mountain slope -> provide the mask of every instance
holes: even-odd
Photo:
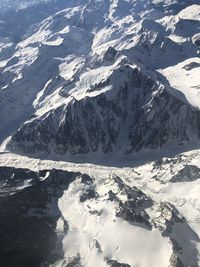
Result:
[[[135,265],[143,267],[152,266],[178,267],[199,266],[200,258],[200,226],[199,210],[200,168],[199,162],[200,150],[186,152],[171,158],[164,158],[136,166],[134,161],[129,165],[132,167],[108,167],[90,164],[79,164],[41,160],[9,153],[0,155],[0,207],[2,216],[0,222],[1,239],[0,244],[1,250],[0,255],[5,267],[15,262],[16,266],[40,266],[44,264],[55,267],[64,266],[100,266],[107,267],[111,266],[134,267]]]
[[[63,104],[59,107],[50,111],[49,113],[35,118],[28,122],[12,137],[11,142],[8,146],[9,150],[20,153],[37,154],[41,152],[64,154],[68,152],[71,154],[77,154],[101,151],[106,153],[118,150],[118,153],[137,151],[143,148],[157,148],[167,144],[177,143],[192,142],[199,139],[200,135],[200,112],[181,101],[175,97],[166,89],[143,74],[138,68],[127,65],[112,70],[112,74],[99,83],[94,83],[94,88],[85,88],[82,86],[87,85],[87,79],[92,77],[92,74],[84,75],[83,82],[80,76],[80,87],[84,92],[84,97],[80,96],[80,89],[77,96],[81,98],[76,100],[76,93],[73,94],[73,98],[67,105]]]
[[[36,0],[32,1],[2,0],[0,4],[0,218],[0,262],[3,267],[187,267],[200,267],[200,152],[199,148],[200,134],[200,79],[200,7],[199,0]]]
[[[177,65],[181,62],[193,62],[193,58],[198,57],[198,47],[192,38],[197,38],[199,21],[199,6],[195,2],[147,2],[142,7],[138,1],[92,1],[70,1],[65,9],[28,28],[26,32],[16,44],[9,39],[3,39],[1,67],[1,104],[1,141],[12,135],[7,148],[18,153],[34,153],[77,154],[93,152],[106,153],[119,150],[123,153],[149,148],[151,149],[161,147],[166,144],[170,145],[192,143],[198,142],[199,136],[199,112],[197,108],[200,102],[192,100],[198,95],[198,78],[191,87],[189,82],[187,88],[183,82],[178,87],[173,81],[173,76],[168,71],[173,71],[173,65]],[[180,76],[186,80],[189,73],[194,71],[193,80],[199,68],[198,63],[190,66],[190,70],[180,68]],[[190,11],[196,12],[195,18],[191,18]],[[193,91],[192,98],[189,92],[190,87]]]

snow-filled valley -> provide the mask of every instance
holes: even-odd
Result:
[[[0,266],[5,267],[179,267],[200,267],[200,82],[200,0],[43,0],[29,1],[5,0],[0,2],[0,212]]]

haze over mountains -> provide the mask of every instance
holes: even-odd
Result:
[[[10,266],[31,267],[43,266],[124,267],[196,267],[200,266],[200,220],[199,216],[200,172],[199,149],[200,131],[200,0],[90,0],[18,1],[10,0],[0,2],[0,190],[0,210],[3,215],[0,224],[2,239],[0,243],[0,257],[4,267]]]

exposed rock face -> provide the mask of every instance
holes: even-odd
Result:
[[[159,216],[155,219],[153,221],[156,227],[158,227],[163,234],[164,235],[169,236],[172,231],[173,225],[176,223],[184,223],[184,219],[179,213],[174,206],[169,203],[160,203],[158,206],[158,210]]]
[[[141,159],[150,161],[155,157],[165,154],[199,146],[200,136],[200,102],[199,97],[200,9],[199,0],[14,0],[0,0],[0,165],[18,166],[22,168],[0,167],[0,267],[190,267],[198,267],[200,263],[199,215],[200,207],[199,193],[200,177],[200,151],[190,154],[184,153],[173,158],[165,158],[138,166]],[[66,163],[44,159],[52,159],[76,161],[87,161],[87,164]],[[123,164],[134,163],[134,166],[122,168]],[[80,171],[87,174],[64,171],[68,169],[76,171]],[[111,167],[112,163],[120,162],[120,166]],[[88,163],[95,160],[98,165]],[[109,165],[109,169],[98,163]],[[28,166],[35,171],[23,168]],[[32,155],[27,157],[18,154]],[[52,169],[56,167],[64,170]]]
[[[0,170],[0,195],[3,196],[9,195],[11,192],[15,192],[16,191],[21,189],[19,188],[24,188],[30,185],[32,185],[37,183],[41,180],[39,179],[43,179],[43,175],[46,175],[43,172],[39,174],[29,170],[30,169],[17,169],[10,167],[1,167]]]
[[[118,186],[120,191],[125,195],[127,196],[127,200],[123,202],[121,200],[117,199],[115,194],[111,191],[109,191],[109,198],[112,202],[114,200],[119,202],[119,207],[116,213],[116,216],[122,218],[126,221],[132,224],[137,224],[141,226],[146,227],[151,230],[151,224],[148,219],[150,219],[148,215],[145,211],[145,209],[151,207],[153,204],[152,200],[143,193],[142,191],[135,187],[132,188],[124,184],[122,180],[118,177],[115,177],[114,179]]]
[[[35,118],[23,125],[13,137],[8,145],[9,150],[21,153],[34,154],[42,152],[46,153],[69,154],[83,154],[100,151],[104,153],[115,151],[120,148],[124,153],[136,151],[146,148],[152,149],[175,143],[184,144],[200,137],[200,112],[178,99],[165,88],[161,86],[145,75],[137,68],[133,68],[128,65],[115,70],[122,76],[125,81],[121,84],[119,88],[112,88],[112,97],[107,93],[100,93],[96,96],[92,97],[88,97],[80,100],[73,100],[66,106],[62,106],[57,109],[50,112],[42,118]]]
[[[177,182],[193,181],[199,179],[200,177],[200,170],[197,166],[193,165],[187,165],[183,167],[184,168],[180,170],[177,174],[172,177],[170,181],[174,183]]]
[[[198,12],[192,17],[187,9],[179,14],[182,9],[193,6],[199,1],[146,1],[143,6],[137,1],[99,1],[95,0],[69,1],[60,0],[55,2],[47,1],[38,2],[28,8],[6,12],[2,17],[1,26],[3,38],[0,42],[1,55],[0,60],[1,71],[0,78],[0,111],[1,128],[0,135],[0,142],[13,135],[6,148],[12,151],[25,154],[49,153],[61,155],[66,154],[70,155],[98,153],[107,154],[112,152],[131,153],[138,150],[159,148],[165,145],[181,145],[199,140],[199,110],[191,106],[190,99],[186,100],[182,94],[169,86],[170,81],[157,72],[164,73],[164,69],[189,59],[197,58],[199,39],[199,31]],[[13,16],[16,22],[17,30],[13,32]],[[15,5],[19,7],[19,2],[14,1]],[[192,65],[183,70],[189,71]],[[32,15],[27,17],[27,12]]]
[[[173,254],[170,260],[170,264],[169,267],[184,267],[183,263],[180,261],[179,257],[175,254]]]
[[[130,265],[128,264],[120,263],[116,261],[112,260],[108,260],[107,262],[109,266],[114,267],[130,267]]]
[[[187,237],[193,236],[194,240],[198,240],[199,243],[199,238],[193,231],[186,220],[172,204],[168,203],[160,203],[156,208],[156,204],[154,207],[157,211],[159,213],[158,217],[154,218],[153,221],[154,225],[159,228],[163,235],[169,237],[171,241],[172,245],[172,254],[170,260],[170,267],[179,267],[186,266],[190,264],[190,256],[196,261],[197,257],[197,250],[192,244],[191,240],[189,238],[186,242],[182,242],[182,235],[187,232]],[[180,230],[180,235],[175,232],[178,227]],[[195,267],[197,266],[195,262]]]
[[[196,46],[200,48],[200,34],[195,34],[197,35],[194,35],[193,39],[192,37],[193,42]]]
[[[80,197],[80,202],[85,202],[87,200],[95,198],[99,195],[96,193],[94,188],[88,187],[90,188],[86,188],[82,195]]]
[[[87,204],[93,198],[98,198],[93,179],[87,175],[78,173],[71,173],[59,170],[45,170],[38,172],[34,172],[27,169],[18,169],[7,167],[0,167],[0,180],[6,184],[7,192],[0,196],[0,209],[1,213],[0,226],[0,232],[1,236],[0,245],[0,252],[1,264],[6,267],[15,266],[28,266],[32,267],[47,266],[63,258],[62,242],[61,233],[56,230],[59,218],[63,221],[63,237],[67,235],[71,227],[63,217],[58,207],[58,202],[64,191],[66,192],[70,184],[77,179],[82,185],[82,192],[80,192],[80,203],[87,201]],[[149,205],[148,199],[141,191],[136,188],[131,188],[125,185],[119,177],[115,177],[113,182],[117,185],[118,189],[125,194],[134,207],[131,208],[132,211],[137,210],[138,214],[131,220],[122,214],[116,215],[130,222],[136,222],[142,226],[144,218],[139,214],[139,210]],[[74,267],[82,267],[81,258],[82,257],[78,256],[73,259],[63,261],[63,266]],[[114,267],[128,267],[131,265],[120,263],[114,260],[106,260],[108,265]],[[98,253],[103,253],[99,242],[95,238],[94,243]],[[121,210],[124,206],[128,206],[128,201],[124,204],[118,199]],[[19,187],[19,182],[27,181],[26,187]]]
[[[146,243],[146,235],[155,235],[156,240],[167,242],[171,249],[168,258],[170,267],[187,267],[192,256],[193,263],[197,262],[197,251],[194,242],[199,242],[199,238],[190,227],[187,221],[171,203],[155,201],[135,186],[130,185],[132,179],[127,180],[118,176],[97,177],[79,173],[75,173],[53,169],[36,172],[25,169],[17,169],[9,167],[0,167],[0,179],[1,183],[0,208],[1,213],[0,222],[0,253],[1,263],[6,267],[14,266],[19,267],[24,266],[37,267],[61,264],[61,266],[76,267],[84,267],[98,258],[104,266],[123,267],[136,266],[129,262],[130,258],[116,259],[115,255],[124,255],[125,251],[120,251],[124,244],[124,238],[127,239],[131,236],[126,248],[132,254],[131,244],[135,245],[134,238],[138,238],[137,232],[144,233]],[[176,161],[175,160],[163,160],[163,165]],[[107,254],[107,246],[111,249],[112,253]],[[116,227],[116,232],[111,229]]]
[[[1,213],[0,224],[0,233],[1,237],[0,244],[0,252],[1,264],[6,267],[14,266],[18,267],[25,266],[35,267],[36,266],[48,266],[62,256],[62,250],[58,250],[59,242],[55,229],[56,229],[56,223],[60,215],[56,201],[62,193],[63,190],[67,188],[70,182],[81,174],[70,173],[62,171],[53,170],[49,171],[43,171],[36,173],[25,169],[5,168],[0,167],[0,179],[3,179],[8,182],[6,183],[7,193],[0,196],[0,209]],[[23,188],[16,190],[12,189],[19,186],[17,182],[21,181],[21,182],[29,180],[29,184],[27,188]],[[48,177],[43,180],[45,175]],[[9,192],[9,184],[11,189]]]
[[[80,257],[78,257],[74,258],[70,263],[65,263],[65,267],[83,267],[80,262]]]
[[[120,203],[119,211],[117,212],[116,216],[122,218],[126,221],[130,223],[136,224],[143,225],[149,229],[151,229],[151,225],[148,220],[149,218],[149,216],[142,210],[137,205],[134,201],[126,201],[124,204]]]

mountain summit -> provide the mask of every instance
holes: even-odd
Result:
[[[194,1],[141,1],[121,0],[99,1],[95,0],[87,1],[74,1],[65,3],[57,1],[55,5],[59,11],[49,15],[49,6],[52,2],[37,2],[15,12],[17,27],[17,31],[2,32],[1,45],[1,88],[0,113],[1,127],[1,141],[11,136],[6,149],[15,152],[25,154],[67,155],[95,153],[112,153],[129,154],[135,151],[150,149],[159,149],[166,146],[182,145],[196,145],[200,137],[199,88],[197,74],[200,66],[198,37],[200,24],[199,19],[200,6]],[[35,18],[30,17],[27,27],[23,27],[22,19],[31,9],[35,10],[46,7],[43,17],[39,14]],[[12,26],[12,21],[1,21],[2,28]],[[4,17],[10,13],[9,9]]]

